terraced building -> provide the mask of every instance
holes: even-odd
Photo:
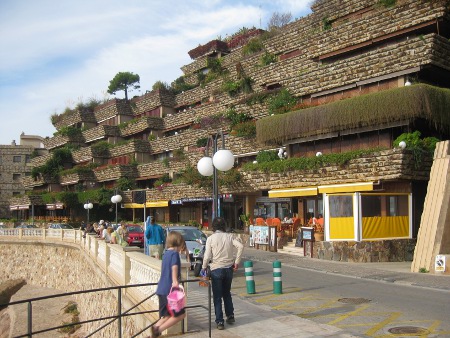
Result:
[[[59,159],[58,170],[37,170],[23,181],[25,186],[33,191],[31,195],[13,198],[11,204],[34,204],[38,216],[46,217],[46,205],[61,203],[71,218],[84,217],[83,205],[88,199],[94,204],[93,215],[113,219],[113,208],[109,200],[115,188],[123,196],[120,218],[142,220],[142,212],[154,214],[158,222],[198,222],[208,226],[212,212],[212,182],[200,177],[195,166],[205,151],[206,140],[219,132],[224,133],[225,145],[235,156],[235,168],[219,175],[219,191],[223,213],[233,227],[240,227],[239,214],[263,218],[297,216],[304,225],[312,215],[323,214],[325,221],[325,242],[314,245],[319,257],[340,260],[402,260],[410,257],[418,230],[432,161],[432,152],[427,151],[431,138],[448,139],[450,132],[450,59],[449,0],[316,0],[312,6],[312,14],[271,32],[254,29],[240,32],[227,41],[213,40],[189,51],[193,62],[182,67],[184,76],[176,80],[170,90],[162,88],[127,101],[115,99],[94,108],[74,111],[54,118],[54,126],[61,133],[44,141],[51,154],[32,159],[34,167],[47,167],[55,158]]]

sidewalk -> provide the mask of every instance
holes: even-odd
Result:
[[[441,289],[450,291],[450,275],[435,275],[423,273],[410,273],[411,262],[373,263],[348,263],[320,260],[286,254],[261,251],[250,248],[245,248],[242,261],[249,260],[255,261],[272,262],[278,259],[285,266],[296,267],[351,277],[420,287]],[[347,333],[336,327],[318,323],[273,309],[266,305],[257,305],[243,297],[233,294],[233,300],[236,312],[236,322],[233,326],[225,324],[225,330],[221,331],[217,330],[214,321],[214,312],[212,316],[212,337],[262,337],[266,338],[285,337],[358,337]],[[191,338],[199,338],[208,337],[208,318],[204,310],[190,309],[188,322],[190,331],[185,336]],[[193,289],[190,293],[190,298],[204,298],[204,293]]]

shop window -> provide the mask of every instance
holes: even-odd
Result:
[[[21,161],[21,156],[13,156],[13,162],[18,163],[22,162]]]
[[[329,197],[330,213],[330,217],[353,217],[353,200],[352,195],[338,195]]]
[[[387,196],[387,207],[388,215],[391,216],[408,216],[408,195],[396,195],[394,196]]]
[[[365,195],[367,196],[361,196],[362,217],[371,217],[380,216],[382,215],[381,210],[381,196],[369,196]]]

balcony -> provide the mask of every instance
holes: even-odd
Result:
[[[71,185],[86,181],[95,181],[95,176],[93,172],[94,171],[88,171],[86,172],[78,172],[60,175],[60,184],[63,185]]]
[[[93,111],[85,110],[83,111],[78,110],[74,112],[73,113],[66,116],[62,116],[60,120],[59,120],[54,123],[53,124],[57,130],[61,129],[62,127],[71,126],[81,123],[89,123],[93,124],[97,122],[96,121]]]
[[[68,136],[58,135],[51,138],[47,138],[43,140],[44,146],[46,149],[50,150],[56,148],[61,147],[69,143],[71,144],[78,145],[84,145],[85,141],[82,135],[74,135]]]
[[[109,137],[114,137],[119,136],[119,130],[117,126],[100,125],[93,128],[83,131],[83,136],[86,141],[86,143],[94,142],[95,141],[107,139]]]
[[[164,121],[162,118],[154,117],[143,117],[139,119],[132,120],[120,128],[120,134],[122,137],[126,137],[144,132],[150,130],[160,130],[164,128]]]
[[[102,182],[116,180],[124,177],[128,178],[133,179],[137,177],[137,171],[135,166],[131,165],[107,165],[94,169],[94,174],[97,181]]]

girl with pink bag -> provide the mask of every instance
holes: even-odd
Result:
[[[156,291],[159,301],[159,311],[160,319],[152,328],[152,338],[160,336],[162,332],[185,318],[186,314],[184,308],[169,309],[167,297],[172,290],[180,289],[179,284],[179,280],[181,277],[181,268],[180,253],[185,246],[185,242],[180,232],[171,231],[167,236],[166,245],[167,249],[163,256],[162,262],[161,275]]]

